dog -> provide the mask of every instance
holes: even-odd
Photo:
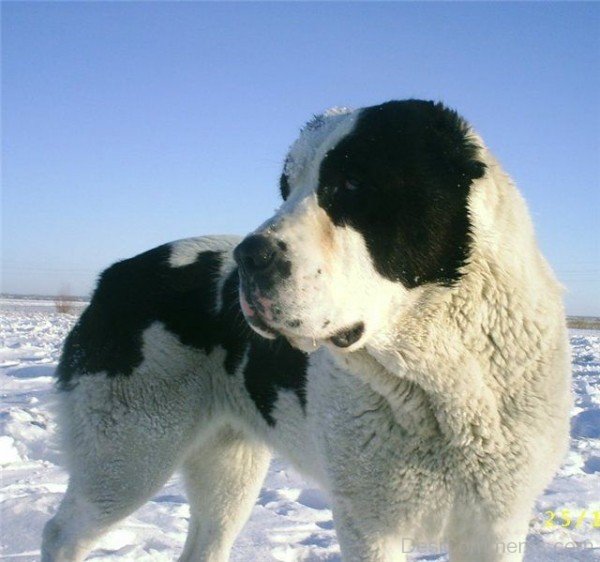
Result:
[[[279,452],[329,494],[343,561],[398,562],[406,559],[406,541],[446,544],[453,562],[521,561],[534,500],[551,479],[567,448],[571,400],[569,348],[560,286],[540,252],[524,200],[480,138],[460,115],[440,103],[403,99],[357,110],[333,109],[311,119],[289,150],[279,183],[283,201],[276,213],[243,240],[227,237],[200,237],[170,243],[114,265],[102,274],[90,304],[66,340],[57,372],[60,437],[71,479],[57,513],[44,527],[42,561],[82,561],[100,536],[156,493],[176,470],[182,471],[192,515],[181,561],[225,561],[257,497],[273,449]]]

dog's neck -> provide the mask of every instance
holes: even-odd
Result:
[[[421,387],[440,413],[438,421],[442,430],[462,445],[475,442],[484,449],[493,435],[501,435],[498,429],[501,406],[498,397],[509,393],[516,394],[533,371],[533,366],[544,352],[544,341],[556,339],[547,333],[553,325],[544,323],[545,318],[555,318],[557,308],[562,311],[561,289],[537,247],[532,226],[524,201],[491,155],[483,150],[488,173],[473,185],[469,204],[474,233],[472,251],[459,282],[453,287],[425,286],[411,291],[409,298],[400,303],[389,329],[374,336],[361,351],[349,355],[343,360],[350,370],[362,378],[368,373],[369,383],[377,392],[385,396],[393,407],[403,408],[403,401],[397,399],[398,378],[405,379]]]

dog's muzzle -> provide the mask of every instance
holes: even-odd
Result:
[[[278,283],[290,276],[291,270],[291,262],[286,259],[286,247],[284,243],[261,234],[253,234],[244,239],[234,250],[234,257],[240,269],[244,281],[250,289],[259,289],[263,295],[268,295]]]
[[[278,285],[291,275],[291,263],[287,258],[285,244],[263,234],[252,234],[243,240],[234,250],[234,258],[239,266],[240,276],[240,303],[246,319],[251,326],[262,335],[274,336],[270,323],[277,320],[280,312],[279,307],[275,304],[274,299]]]
[[[235,249],[233,255],[239,267],[240,283],[240,307],[248,324],[263,337],[274,338],[279,334],[289,338],[298,343],[298,338],[312,338],[313,345],[316,337],[312,334],[306,336],[302,334],[304,327],[302,320],[286,318],[278,295],[280,287],[291,274],[291,263],[288,259],[287,248],[283,242],[262,233],[247,236]],[[358,321],[335,331],[321,334],[320,340],[329,342],[338,349],[350,349],[362,339],[366,331],[364,322]]]

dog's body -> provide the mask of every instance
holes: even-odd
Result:
[[[357,111],[332,111],[313,120],[291,148],[281,181],[285,202],[277,214],[243,242],[221,237],[182,240],[115,265],[104,273],[91,304],[67,340],[59,368],[60,424],[71,477],[65,500],[44,531],[43,561],[81,560],[106,529],[144,503],[178,467],[183,470],[191,509],[190,530],[181,560],[224,561],[255,500],[273,447],[328,491],[344,560],[401,562],[413,541],[448,543],[453,561],[521,560],[533,501],[551,478],[566,449],[570,400],[569,354],[560,289],[536,245],[527,209],[519,194],[482,143],[456,114],[437,104],[407,100]]]

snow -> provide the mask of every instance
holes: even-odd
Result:
[[[24,562],[38,560],[42,526],[53,514],[66,488],[67,476],[60,466],[60,458],[53,440],[52,382],[63,339],[75,321],[77,316],[53,312],[51,307],[38,302],[20,303],[15,299],[5,303],[0,320],[0,391],[2,398],[0,413],[0,500],[2,507],[0,518],[0,558]],[[537,503],[532,519],[527,544],[526,562],[600,560],[600,331],[571,330],[575,403],[572,415],[572,441],[569,454],[556,477]],[[327,497],[299,475],[283,460],[275,458],[273,462],[250,519],[235,544],[232,556],[233,562],[282,561],[340,561],[340,556]],[[160,493],[101,540],[90,558],[96,561],[130,560],[159,562],[175,559],[181,551],[186,534],[189,511],[180,479],[175,475]],[[447,554],[436,552],[421,552],[409,555],[409,560],[447,561]]]

